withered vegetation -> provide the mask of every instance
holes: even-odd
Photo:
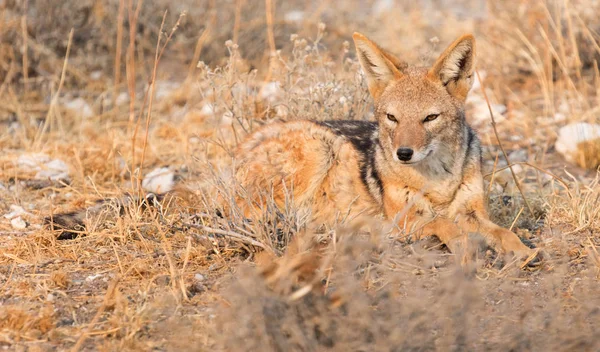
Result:
[[[572,165],[553,148],[559,127],[571,122],[600,123],[600,27],[597,21],[600,5],[592,1],[451,1],[389,6],[386,0],[318,1],[235,0],[168,1],[103,0],[30,1],[0,0],[0,214],[0,270],[0,347],[12,350],[252,350],[256,351],[503,350],[598,350],[600,243],[599,141],[582,142]],[[478,69],[495,115],[497,140],[480,83],[473,89],[466,114],[483,139],[486,182],[493,219],[545,252],[541,265],[526,268],[479,245],[476,238],[465,253],[451,254],[432,238],[416,243],[391,237],[389,229],[374,221],[366,233],[344,225],[321,229],[307,222],[308,215],[290,206],[275,208],[246,220],[228,200],[244,192],[231,179],[235,146],[251,131],[272,121],[302,119],[370,119],[373,107],[350,42],[357,29],[414,64],[429,64],[450,40],[465,32],[474,32],[478,42]],[[146,199],[141,180],[159,166],[172,170],[178,186],[167,197]],[[65,237],[43,221],[59,213],[96,205],[84,225]],[[44,172],[63,161],[69,174],[49,177]],[[499,143],[507,152],[517,180],[509,171]],[[44,158],[43,168],[30,165]],[[221,217],[225,205],[232,217]],[[97,205],[100,199],[121,199]]]

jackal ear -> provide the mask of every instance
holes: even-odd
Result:
[[[405,71],[408,67],[408,63],[404,61],[399,58],[394,54],[382,48],[379,48],[384,56],[389,60],[400,73],[404,73]]]
[[[404,63],[393,55],[383,50],[376,44],[361,34],[354,32],[353,37],[357,52],[357,56],[365,74],[367,80],[369,91],[374,99],[378,99],[387,85],[393,80],[402,76],[398,66],[405,67]]]
[[[473,36],[469,34],[459,38],[444,51],[436,61],[427,74],[430,79],[441,81],[451,95],[463,101],[466,99],[468,92],[471,88],[474,80],[473,76],[475,64],[475,40]]]

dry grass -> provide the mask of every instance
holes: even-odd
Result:
[[[592,15],[600,10],[593,1],[490,1],[486,8],[481,1],[424,2],[421,6],[406,5],[378,12],[384,1],[315,2],[238,0],[234,1],[62,1],[7,1],[0,1],[0,214],[9,214],[21,205],[24,230],[0,217],[0,346],[13,350],[455,350],[597,350],[600,259],[600,193],[597,144],[581,145],[579,166],[566,163],[553,148],[559,127],[570,121],[600,122],[600,28]],[[413,63],[428,64],[453,37],[470,30],[478,37],[479,67],[490,103],[506,105],[507,113],[497,117],[497,132],[515,171],[522,193],[516,187],[488,118],[477,117],[484,94],[476,88],[467,114],[482,136],[490,207],[494,220],[541,248],[548,255],[542,267],[525,268],[475,244],[467,253],[452,256],[434,239],[411,244],[391,239],[377,223],[367,233],[343,226],[315,229],[301,209],[273,207],[248,221],[230,204],[231,219],[219,217],[222,201],[242,192],[230,177],[235,163],[234,147],[253,129],[276,120],[309,119],[370,119],[371,103],[349,40],[358,29]],[[99,198],[120,198],[126,192],[127,202],[110,202],[95,207],[79,237],[62,241],[42,220],[57,213],[95,205]],[[141,179],[156,167],[167,167],[175,172],[180,184],[171,196],[142,202]],[[44,179],[19,159],[38,152],[68,164],[68,178]]]

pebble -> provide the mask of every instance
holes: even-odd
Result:
[[[578,158],[580,154],[579,145],[583,142],[587,142],[597,140],[600,145],[600,125],[581,122],[577,123],[571,123],[559,129],[559,136],[555,144],[556,150],[568,161],[572,163],[578,163]]]
[[[10,208],[10,212],[4,215],[4,219],[5,218],[10,220],[21,216],[22,215],[26,215],[30,214],[22,207],[17,205],[11,205]]]
[[[17,166],[24,171],[37,172],[34,177],[36,180],[47,180],[49,179],[53,181],[65,180],[69,180],[69,167],[65,162],[59,159],[51,159],[48,155],[40,153],[30,153],[21,155],[17,160]]]
[[[146,191],[160,194],[171,191],[174,187],[175,183],[175,173],[165,166],[161,168],[157,168],[152,171],[145,176],[142,182],[142,186]]]
[[[83,118],[89,118],[94,116],[94,112],[91,106],[83,99],[83,98],[79,97],[72,100],[66,101],[63,102],[63,106],[68,109],[71,110]]]
[[[12,219],[11,220],[11,226],[15,229],[21,230],[27,228],[27,224],[20,216]]]

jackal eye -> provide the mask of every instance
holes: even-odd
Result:
[[[394,115],[387,113],[389,114],[386,114],[388,120],[395,122],[397,122],[397,120]]]
[[[439,114],[431,114],[427,116],[423,121],[424,122],[429,122],[434,120],[438,118],[439,116]]]

